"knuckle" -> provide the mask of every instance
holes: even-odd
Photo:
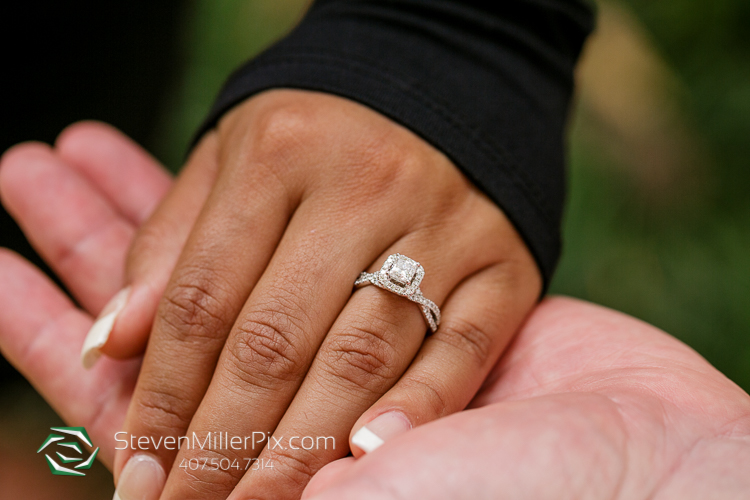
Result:
[[[477,366],[484,366],[489,360],[492,351],[493,339],[484,329],[467,320],[454,318],[450,319],[446,318],[440,326],[439,332],[433,339],[444,342],[450,346],[470,354]]]
[[[139,420],[162,432],[165,429],[187,429],[194,409],[190,407],[189,399],[167,388],[159,386],[160,387],[141,387],[137,399]]]
[[[414,191],[411,183],[405,181],[406,173],[401,164],[396,162],[379,162],[377,157],[375,158],[370,158],[367,166],[358,172],[360,180],[359,187],[353,186],[351,191],[359,192],[366,188],[367,194],[378,200],[385,200],[390,201],[396,198],[402,198],[408,192]],[[352,182],[356,182],[356,178],[352,178]]]
[[[263,110],[258,114],[256,127],[253,132],[253,149],[255,158],[261,163],[270,164],[286,164],[285,159],[290,159],[295,156],[304,145],[315,143],[313,135],[317,129],[314,125],[314,114],[302,104],[287,102],[285,103],[277,103],[273,106]]]
[[[270,452],[271,458],[274,464],[274,469],[287,478],[293,484],[306,484],[318,470],[323,465],[319,463],[319,457],[310,451],[302,449],[298,447],[300,449],[287,449],[279,450],[275,449]]]
[[[526,246],[516,234],[517,239],[511,250],[507,253],[511,254],[506,261],[499,265],[499,274],[504,283],[507,288],[515,291],[519,301],[527,307],[537,299],[543,284],[539,268],[531,253]]]
[[[182,469],[187,474],[190,488],[203,496],[211,497],[219,493],[228,495],[244,473],[244,459],[236,454],[220,448],[212,449],[207,447],[206,449],[196,448],[187,449],[178,460],[183,460],[187,463],[197,460],[198,466],[195,471],[187,467]],[[241,463],[243,466],[232,466]]]
[[[160,309],[159,316],[162,321],[170,327],[166,329],[174,338],[180,341],[203,340],[223,340],[223,335],[228,328],[226,305],[228,301],[220,299],[225,293],[218,284],[219,280],[214,273],[204,270],[193,272],[189,271],[182,274],[165,293]]]
[[[444,396],[448,394],[445,387],[439,382],[437,378],[429,377],[425,374],[421,375],[414,375],[402,381],[404,385],[404,391],[408,394],[420,394],[420,399],[419,403],[430,409],[434,415],[439,418],[452,412],[448,399]]]
[[[236,327],[227,345],[231,360],[238,376],[245,381],[254,385],[266,385],[279,381],[292,381],[298,378],[306,366],[302,347],[295,339],[302,339],[301,331],[290,316],[276,310],[260,310],[248,314]]]
[[[348,177],[354,185],[350,188],[356,192],[366,191],[368,195],[380,199],[392,200],[402,198],[407,195],[414,196],[424,184],[424,180],[427,175],[424,162],[420,155],[399,143],[398,138],[393,138],[394,134],[373,134],[361,146],[358,152],[356,162],[360,167]]]
[[[346,330],[334,336],[327,347],[327,360],[325,364],[332,375],[350,385],[373,392],[378,392],[386,382],[398,376],[395,367],[397,356],[394,347],[387,341],[385,336],[372,326],[358,325],[350,325]]]

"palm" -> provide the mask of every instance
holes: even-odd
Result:
[[[420,427],[359,460],[345,459],[330,465],[315,477],[306,493],[331,498],[578,498],[709,497],[750,488],[741,471],[750,469],[750,397],[683,344],[649,326],[611,311],[570,299],[548,299],[535,312],[472,403],[472,409]],[[37,270],[12,253],[0,251],[0,348],[70,424],[84,425],[102,450],[99,456],[111,467],[116,434],[122,424],[138,371],[138,360],[124,362],[102,359],[90,373],[81,369],[77,354],[95,313],[121,287],[125,253],[135,230],[170,185],[163,172],[134,145],[106,127],[88,125],[69,135],[56,152],[25,146],[4,157],[0,173],[0,192],[30,237],[87,311],[79,310]],[[28,178],[36,174],[43,179],[56,178],[56,182]],[[66,196],[60,196],[61,185],[67,187]]]
[[[730,498],[730,492],[741,498],[750,490],[750,483],[742,473],[750,468],[750,397],[689,348],[652,327],[615,312],[569,299],[556,298],[545,301],[534,313],[472,404],[472,409],[422,427],[359,461],[345,460],[325,468],[307,490],[309,496],[322,491],[325,498],[346,498],[366,484],[370,495],[358,494],[357,498],[555,498]],[[424,480],[415,477],[415,471],[424,471]]]

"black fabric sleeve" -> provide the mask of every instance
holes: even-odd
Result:
[[[560,228],[565,189],[563,132],[572,91],[572,72],[583,42],[592,27],[592,13],[586,5],[577,0],[317,0],[295,31],[234,73],[226,84],[197,137],[213,126],[229,108],[253,94],[272,88],[295,88],[322,91],[343,96],[366,105],[409,128],[447,155],[457,166],[505,212],[526,242],[539,266],[547,288],[561,251]]]

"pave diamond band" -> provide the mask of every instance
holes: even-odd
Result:
[[[417,262],[401,254],[392,254],[387,258],[380,271],[373,273],[362,272],[355,282],[353,286],[363,286],[371,284],[408,299],[418,304],[432,332],[436,331],[440,323],[440,310],[435,303],[423,296],[419,286],[425,274],[424,268]]]

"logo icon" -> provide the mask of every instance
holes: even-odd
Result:
[[[56,427],[49,429],[54,432],[50,433],[36,453],[40,453],[51,445],[62,448],[62,451],[55,451],[56,458],[50,457],[51,449],[45,455],[49,467],[53,475],[80,476],[85,476],[85,473],[80,471],[90,469],[99,450],[98,446],[89,457],[84,460],[83,455],[83,450],[80,444],[81,441],[88,446],[93,447],[92,443],[84,427]],[[71,440],[70,435],[78,440]]]

